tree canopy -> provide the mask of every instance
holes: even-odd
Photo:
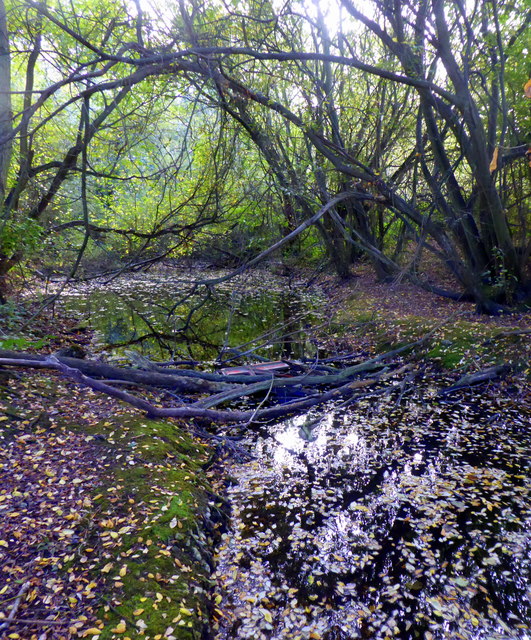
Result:
[[[523,0],[423,0],[416,2],[342,0],[326,8],[318,2],[231,1],[111,2],[8,0],[0,5],[0,284],[14,266],[26,260],[36,264],[44,251],[73,278],[85,256],[120,254],[127,264],[199,251],[218,251],[242,262],[255,258],[270,245],[290,247],[295,258],[302,250],[327,256],[341,277],[348,277],[351,263],[366,254],[380,278],[406,277],[436,293],[475,301],[481,311],[493,312],[529,300],[530,210],[529,45],[531,11]],[[426,252],[442,263],[457,284],[453,291],[427,279],[418,266]]]

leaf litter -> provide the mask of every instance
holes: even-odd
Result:
[[[23,379],[15,374],[8,388],[0,386],[0,637],[15,640],[50,640],[130,638],[178,640],[195,638],[207,624],[208,578],[210,567],[205,551],[212,544],[198,523],[209,514],[208,487],[200,465],[206,460],[206,449],[186,436],[177,426],[138,419],[130,409],[118,409],[113,401],[95,400],[92,394],[58,378],[25,372]]]

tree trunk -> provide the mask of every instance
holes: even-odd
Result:
[[[2,208],[7,190],[6,185],[11,156],[12,142],[11,136],[12,130],[12,119],[11,96],[10,60],[9,41],[5,6],[4,0],[0,0],[0,114],[0,201]]]

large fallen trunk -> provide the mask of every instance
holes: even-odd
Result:
[[[62,356],[56,356],[57,361],[67,366],[78,370],[89,377],[131,382],[140,385],[146,385],[169,389],[184,393],[216,393],[230,388],[233,386],[223,381],[223,376],[217,376],[220,381],[214,381],[198,377],[190,377],[179,374],[177,369],[170,373],[161,373],[154,371],[146,371],[138,369],[117,367],[101,362]],[[30,353],[0,350],[0,365],[23,366],[35,368],[50,368],[49,356]]]
[[[313,406],[335,399],[366,396],[366,388],[408,369],[409,365],[389,372],[380,362],[388,353],[345,369],[339,373],[313,376],[307,375],[278,379],[272,377],[266,382],[253,383],[254,378],[245,378],[249,385],[229,385],[159,373],[155,371],[143,371],[131,369],[122,369],[108,365],[62,356],[39,356],[32,354],[0,351],[0,356],[7,355],[16,357],[0,357],[0,366],[5,365],[40,368],[50,368],[58,370],[77,382],[134,406],[154,418],[195,418],[224,423],[244,422],[249,423],[256,420],[272,419],[307,410]],[[166,408],[157,406],[142,398],[115,387],[113,383],[124,380],[152,387],[158,383],[165,388],[176,388],[188,393],[215,393],[205,399],[201,399],[192,404],[178,403],[181,405]],[[262,408],[262,403],[257,408],[244,411],[238,410],[219,410],[212,407],[236,398],[266,390],[270,392],[275,386],[305,386],[304,398],[279,405]],[[379,371],[364,379],[352,380],[352,376],[378,369]],[[334,387],[323,392],[313,391],[311,387],[325,385]],[[84,374],[88,371],[101,378],[109,376],[104,382]],[[396,350],[389,353],[396,354]]]
[[[93,389],[124,401],[145,412],[150,418],[198,418],[220,423],[250,423],[257,420],[264,420],[273,419],[307,410],[313,406],[332,400],[350,396],[366,397],[366,393],[355,393],[359,390],[376,384],[379,380],[375,378],[350,382],[339,387],[298,401],[266,408],[258,408],[246,411],[236,410],[219,410],[202,408],[199,404],[167,408],[161,408],[147,401],[101,381],[90,378],[79,371],[62,363],[53,355],[47,358],[48,367],[56,368],[72,379]],[[410,367],[401,367],[400,373]],[[390,391],[393,387],[381,391],[381,393]],[[385,374],[381,376],[387,378],[391,374]]]
[[[396,376],[398,381],[383,388],[369,390],[370,394],[386,393],[399,386],[403,393],[413,376],[399,377],[412,366],[402,366],[398,356],[424,345],[438,328],[436,327],[420,339],[369,359],[340,369],[328,367],[326,372],[313,371],[311,367],[303,374],[280,378],[271,373],[263,375],[235,375],[225,376],[215,373],[181,369],[168,370],[140,356],[134,357],[135,363],[148,370],[112,366],[105,363],[63,356],[42,355],[0,350],[0,366],[14,366],[56,369],[77,382],[132,405],[153,418],[197,418],[217,422],[251,422],[257,420],[272,419],[307,410],[311,407],[335,399],[345,398],[350,402],[367,395],[368,388]],[[137,386],[177,391],[170,400],[172,406],[162,407],[120,388],[124,382]],[[247,410],[217,409],[221,405],[258,394],[266,395],[262,400],[257,400],[254,408]],[[486,378],[477,375],[472,379],[463,379],[450,390],[499,375],[502,370],[489,371]],[[290,400],[281,404],[277,394],[285,390]],[[300,371],[303,366],[299,363],[291,371]]]

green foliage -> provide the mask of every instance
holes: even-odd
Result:
[[[0,338],[0,348],[8,350],[14,349],[16,350],[39,349],[48,344],[50,337],[46,337],[38,339],[34,339],[16,336],[8,336],[10,335]]]
[[[5,221],[0,227],[0,252],[7,255],[11,255],[16,252],[21,252],[26,255],[35,250],[38,246],[42,238],[43,229],[41,225],[33,219],[16,217]]]
[[[86,234],[83,218],[88,215],[91,239],[84,258],[102,264],[109,255],[128,262],[158,255],[183,256],[218,247],[244,260],[293,230],[333,196],[353,187],[368,199],[336,208],[339,219],[323,218],[318,239],[313,233],[297,240],[296,252],[308,247],[314,260],[326,253],[342,276],[362,250],[369,253],[380,276],[400,267],[405,232],[432,247],[445,265],[458,263],[453,270],[469,294],[510,303],[525,289],[519,255],[527,255],[529,215],[525,205],[527,168],[511,161],[496,167],[491,185],[488,166],[495,148],[502,151],[524,143],[528,106],[521,90],[527,77],[524,3],[479,3],[478,11],[462,16],[470,9],[449,1],[436,21],[434,4],[421,16],[419,7],[393,3],[384,17],[381,3],[366,4],[382,26],[373,29],[345,5],[340,29],[332,9],[287,4],[234,2],[237,18],[228,5],[208,1],[187,6],[170,2],[163,13],[146,6],[139,22],[133,6],[83,0],[74,7],[60,2],[28,6],[19,0],[8,1],[13,66],[13,124],[21,136],[20,148],[14,155],[7,186],[21,189],[11,203],[15,214],[2,231],[0,253],[35,254],[45,230],[48,256],[67,267]],[[161,51],[184,51],[194,46],[223,47],[230,43],[232,50],[211,58],[212,70],[197,62],[195,54],[153,62]],[[82,141],[87,141],[86,202],[81,202]],[[291,52],[287,59],[261,61],[251,51]],[[315,52],[319,59],[289,59],[295,53]],[[55,226],[67,231],[68,242],[56,239]],[[84,132],[85,108],[92,125]],[[438,31],[447,20],[448,38]],[[25,222],[27,211],[40,222]],[[481,289],[486,269],[491,282]],[[233,52],[238,46],[246,49],[245,56]],[[435,35],[421,25],[434,24]],[[23,93],[33,81],[32,95]]]
[[[14,329],[27,315],[27,311],[24,306],[10,300],[3,304],[0,305],[0,327],[5,330],[10,331]]]

